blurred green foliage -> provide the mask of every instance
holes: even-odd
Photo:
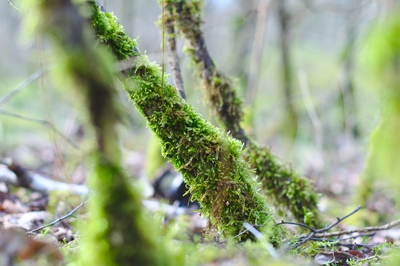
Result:
[[[362,59],[370,74],[370,79],[375,86],[377,95],[381,98],[381,112],[378,124],[371,135],[368,163],[365,173],[365,179],[361,182],[375,183],[374,179],[387,180],[395,190],[400,186],[400,158],[399,154],[400,148],[400,46],[400,19],[396,11],[390,18],[381,23],[378,23],[372,30],[367,40],[367,45],[365,50],[362,54]],[[397,203],[400,207],[400,196],[397,192]]]

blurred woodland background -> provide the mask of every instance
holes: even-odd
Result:
[[[273,152],[296,171],[314,180],[319,192],[335,197],[340,196],[340,204],[350,202],[357,191],[368,153],[369,137],[378,120],[381,103],[376,83],[372,82],[360,57],[365,46],[365,41],[372,26],[380,23],[396,8],[398,1],[354,0],[205,0],[203,29],[208,48],[218,68],[236,79],[238,91],[244,100],[246,115],[243,127],[263,145],[270,146]],[[67,92],[62,84],[53,84],[54,80],[49,78],[52,71],[45,60],[49,55],[46,41],[37,37],[34,42],[29,41],[28,32],[21,32],[21,20],[24,15],[5,1],[0,1],[0,52],[0,156],[12,158],[30,168],[56,180],[75,183],[83,183],[87,172],[82,162],[90,155],[89,148],[93,140],[93,132],[87,127],[88,123],[74,92]],[[165,62],[165,72],[170,73],[167,54],[162,57],[160,28],[155,23],[162,12],[156,1],[103,0],[99,1],[107,10],[115,13],[129,36],[139,38],[141,52],[147,54],[151,61]],[[146,177],[145,169],[146,161],[151,160],[146,154],[151,135],[144,120],[135,109],[121,89],[120,106],[124,113],[123,122],[119,127],[125,163],[133,177]],[[203,92],[199,90],[199,83],[193,79],[193,69],[183,50],[183,41],[178,39],[178,48],[187,99],[208,120],[214,121],[203,102]],[[389,186],[382,185],[369,208],[382,211],[386,219],[395,215],[392,204],[387,208],[387,201],[391,202]],[[5,97],[12,92],[18,93],[11,98]],[[16,0],[12,4],[18,7],[20,2]],[[320,208],[326,208],[322,199]],[[343,214],[343,209],[338,208],[338,213]],[[367,205],[367,201],[357,203]]]

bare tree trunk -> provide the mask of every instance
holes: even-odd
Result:
[[[290,22],[290,15],[287,10],[286,0],[278,0],[277,3],[278,13],[278,17],[280,29],[280,40],[282,72],[282,83],[284,95],[284,100],[286,111],[285,117],[283,123],[283,127],[284,131],[290,138],[294,138],[296,135],[298,123],[298,115],[294,104],[292,100],[294,88],[293,89],[292,72],[292,65],[290,51],[290,30],[289,26]]]

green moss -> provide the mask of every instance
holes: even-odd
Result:
[[[200,27],[202,23],[200,14],[201,10],[201,1],[167,1],[167,7],[175,10],[172,17],[186,40],[186,51],[192,60],[203,83],[204,90],[209,101],[209,105],[213,113],[218,115],[218,118],[227,132],[244,143],[247,148],[243,154],[243,158],[250,163],[250,168],[255,169],[263,188],[281,214],[288,209],[298,221],[307,223],[312,226],[322,226],[322,222],[318,214],[317,201],[317,196],[309,180],[300,176],[289,169],[281,165],[269,149],[263,147],[248,137],[241,127],[240,123],[243,116],[242,103],[230,78],[226,76],[221,72],[217,70],[208,53]]]
[[[246,143],[247,139],[244,135],[240,127],[240,122],[242,118],[243,114],[241,106],[243,101],[238,97],[231,80],[221,72],[217,70],[211,58],[209,57],[202,32],[200,28],[202,23],[201,18],[202,1],[195,0],[190,2],[184,1],[166,1],[166,8],[173,10],[170,18],[165,18],[175,21],[178,29],[186,38],[185,50],[189,55],[197,69],[203,83],[204,91],[206,92],[212,114],[216,114],[218,118],[228,132],[234,137]]]
[[[162,87],[161,80],[161,72],[158,65],[148,62],[146,57],[142,56],[137,61],[126,79],[126,88],[131,98],[142,115],[147,119],[149,127],[159,139],[161,144],[163,153],[182,174],[194,199],[199,201],[202,208],[202,213],[211,219],[212,224],[216,226],[223,235],[236,235],[244,230],[243,223],[244,221],[261,227],[270,224],[273,220],[271,211],[267,206],[262,196],[256,191],[257,183],[247,168],[245,162],[240,157],[242,146],[240,142],[225,134],[200,117],[200,115],[194,112],[193,108],[182,100],[171,85],[165,84],[163,95],[159,94]],[[238,237],[238,241],[253,237],[248,232]]]
[[[115,55],[118,60],[123,60],[138,54],[137,45],[136,40],[133,40],[126,35],[124,31],[123,27],[118,21],[114,14],[109,12],[102,12],[99,7],[95,4],[92,5],[93,11],[93,15],[91,20],[94,28],[96,30],[97,38],[98,42],[104,44],[108,48],[111,53]],[[101,32],[101,34],[97,33]]]
[[[180,98],[173,87],[166,83],[162,84],[162,74],[159,66],[148,61],[147,57],[137,55],[133,67],[125,71],[123,79],[129,96],[134,102],[136,107],[148,121],[148,126],[160,140],[163,153],[182,174],[194,200],[198,200],[202,208],[202,213],[210,218],[211,224],[216,227],[225,236],[238,234],[244,231],[243,222],[246,221],[251,224],[261,226],[269,225],[273,222],[272,211],[266,204],[264,199],[257,191],[257,184],[246,164],[240,157],[242,150],[242,144],[214,127],[193,110],[193,108]],[[239,241],[255,237],[249,233],[245,233],[237,237]],[[97,35],[101,40],[104,27],[93,24],[96,28]],[[274,239],[279,239],[280,229],[274,226]],[[104,17],[101,11],[94,13],[93,17],[100,15]],[[109,47],[118,51],[119,47]]]
[[[287,208],[289,209],[294,217],[301,222],[315,227],[316,228],[321,226],[319,214],[317,207],[318,199],[310,183],[307,179],[301,177],[282,165],[277,160],[268,149],[258,146],[258,144],[253,141],[249,143],[248,148],[244,151],[243,155],[256,170],[257,175],[263,189],[266,193],[276,204],[279,214],[283,216]]]
[[[91,217],[88,225],[81,229],[84,239],[83,248],[81,251],[80,261],[81,265],[167,265],[171,264],[172,256],[167,254],[162,237],[157,233],[158,231],[150,221],[148,215],[144,212],[142,207],[140,193],[137,188],[132,188],[122,170],[99,157],[96,162],[94,178],[91,178],[91,187],[95,189],[99,196],[90,201],[89,206]]]

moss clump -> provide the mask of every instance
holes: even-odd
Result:
[[[244,231],[243,222],[246,221],[251,224],[263,227],[269,225],[273,222],[272,212],[256,189],[257,184],[246,164],[240,157],[242,150],[242,144],[202,119],[200,115],[194,112],[193,108],[182,100],[174,88],[166,83],[162,84],[162,75],[159,66],[149,62],[146,56],[137,56],[131,69],[124,71],[124,78],[125,88],[138,109],[147,120],[149,127],[159,139],[161,144],[163,153],[182,174],[194,200],[198,200],[202,208],[202,213],[210,218],[211,223],[225,236],[230,235],[236,235]],[[281,228],[274,227],[271,239],[280,239]],[[106,15],[100,11],[93,14],[93,20],[102,21]],[[240,241],[255,237],[248,232],[236,237]],[[103,27],[99,27],[94,23],[97,35],[101,38]],[[95,18],[102,15],[103,19]]]
[[[294,217],[299,221],[317,228],[321,226],[319,212],[317,206],[318,199],[309,181],[292,172],[291,170],[281,165],[268,149],[261,147],[256,143],[252,141],[248,144],[248,148],[243,152],[243,157],[247,159],[252,167],[255,167],[261,186],[269,197],[276,203],[279,214],[283,215],[286,209],[289,209]]]
[[[105,44],[105,47],[119,60],[123,60],[138,54],[137,45],[136,40],[133,40],[126,35],[124,31],[123,27],[118,21],[114,14],[110,12],[102,12],[98,5],[94,3],[91,4],[93,13],[91,21],[96,32],[96,33],[100,32],[103,34],[97,34],[97,39],[99,43]]]
[[[207,50],[202,32],[200,28],[202,23],[200,14],[202,6],[202,1],[198,0],[192,0],[190,1],[166,1],[167,6],[165,7],[173,10],[171,17],[186,40],[186,50],[190,57],[193,61],[203,82],[203,86],[210,104],[212,111],[217,114],[219,119],[227,132],[244,143],[247,148],[243,154],[243,158],[250,163],[249,167],[255,169],[260,182],[267,195],[271,197],[275,206],[283,213],[283,209],[288,209],[298,221],[307,223],[309,225],[317,227],[323,226],[318,213],[317,202],[317,196],[309,180],[298,175],[289,169],[281,165],[273,154],[267,148],[263,147],[247,136],[240,125],[243,116],[242,107],[242,102],[238,96],[230,78],[226,76],[221,72],[217,70]]]

